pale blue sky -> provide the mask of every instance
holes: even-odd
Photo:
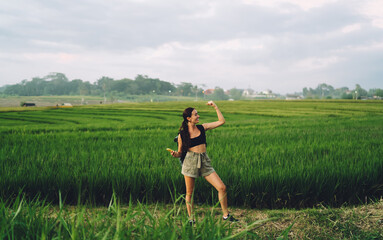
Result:
[[[78,0],[74,1],[54,0],[2,0],[0,4],[0,86],[17,83],[24,79],[44,76],[51,72],[63,72],[70,80],[77,79],[93,82],[103,76],[108,76],[116,79],[133,78],[139,73],[177,84],[185,81],[211,88],[218,86],[226,89],[250,87],[258,92],[268,89],[281,94],[302,91],[303,86],[315,88],[319,83],[328,83],[336,88],[345,86],[353,89],[358,82],[364,89],[383,88],[383,0],[350,1],[322,0],[232,0],[198,0],[192,1],[160,0]]]

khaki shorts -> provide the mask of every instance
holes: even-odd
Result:
[[[186,155],[182,166],[182,170],[181,172],[183,175],[191,177],[196,178],[200,176],[207,176],[214,172],[215,172],[211,164],[211,161],[206,153],[199,153],[188,151]]]

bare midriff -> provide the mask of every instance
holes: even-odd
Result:
[[[206,144],[202,144],[198,145],[188,149],[188,151],[199,153],[205,153],[206,151]]]

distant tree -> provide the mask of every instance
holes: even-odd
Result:
[[[76,80],[72,80],[69,84],[69,89],[70,95],[80,95],[78,94],[84,95],[80,93],[80,89],[83,83],[84,82],[80,79],[74,79]]]
[[[302,94],[303,96],[308,99],[319,98],[319,94],[317,90],[319,88],[315,89],[309,88],[308,90],[306,86],[304,89],[303,87]]]
[[[177,92],[179,95],[186,96],[192,96],[193,92],[193,85],[191,83],[183,82],[177,86]]]
[[[309,97],[310,92],[309,91],[306,86],[305,88],[304,86],[302,93],[305,98]]]
[[[342,92],[341,99],[353,99],[353,94],[352,93],[348,93],[344,92],[343,94]]]
[[[80,86],[79,87],[79,91],[80,95],[89,95],[91,94],[91,90],[92,86],[89,82],[82,82]]]
[[[13,84],[15,85],[10,85],[4,90],[4,94],[9,95],[20,95],[22,87],[22,85],[20,84]]]
[[[25,79],[17,84],[0,87],[0,94],[7,95],[30,96],[53,95],[103,95],[109,99],[113,99],[126,96],[128,94],[134,95],[141,94],[175,95],[204,97],[203,90],[196,85],[190,83],[184,82],[176,86],[168,82],[155,78],[150,78],[146,75],[138,75],[134,80],[126,78],[120,80],[116,80],[105,76],[99,79],[94,83],[84,82],[80,79],[75,79],[71,81],[62,73],[51,73],[42,78],[38,77],[34,77],[31,81]],[[330,85],[321,82],[315,89],[305,87],[302,92],[303,96],[307,98],[323,99],[340,98],[347,99],[376,96],[383,97],[383,89],[370,89],[367,91],[358,84],[356,84],[355,89],[350,91],[347,87],[344,87],[335,89]],[[208,96],[215,100],[224,100],[229,98],[238,99],[242,97],[243,90],[234,88],[229,90],[229,95],[226,95],[222,88],[216,87],[214,94]],[[253,90],[249,89],[249,95],[253,94]]]
[[[211,96],[212,99],[215,100],[228,100],[229,98],[229,96],[225,94],[224,90],[222,88],[216,87],[213,94]]]
[[[112,84],[114,80],[113,78],[109,78],[109,77],[104,76],[97,80],[97,86],[100,91],[101,91],[104,98],[105,100],[106,98],[107,93],[111,91]]]
[[[120,92],[124,92],[126,93],[129,89],[131,85],[133,82],[133,80],[128,79],[124,78],[126,79],[116,80],[111,83],[110,91]]]
[[[315,89],[305,87],[302,92],[303,96],[307,99],[329,99],[329,97],[334,98],[340,98],[345,97],[347,96],[343,94],[349,91],[348,87],[344,87],[336,89],[330,85],[323,83],[318,85]]]
[[[383,89],[376,89],[375,92],[375,96],[382,97],[383,97]]]
[[[9,85],[5,85],[1,87],[0,88],[0,93],[3,93],[5,90]]]
[[[97,86],[102,90],[105,92],[107,92],[111,91],[112,84],[114,80],[115,79],[108,77],[105,76],[101,77],[101,78],[97,80]]]
[[[48,82],[45,88],[44,87],[44,92],[45,94],[54,95],[69,95],[70,93],[70,86],[68,78],[62,73],[50,73],[50,74],[44,77],[43,79]]]
[[[333,95],[334,98],[342,98],[342,96],[343,94],[348,92],[349,90],[349,88],[347,87],[341,87],[343,88],[338,88],[334,90]]]
[[[137,78],[136,76],[135,81],[138,86],[139,91],[138,94],[148,94],[155,93],[157,88],[156,84],[148,76],[144,75],[137,75]]]
[[[139,86],[135,81],[133,81],[126,90],[126,93],[129,94],[134,95],[139,94],[140,91]]]
[[[50,73],[46,76],[44,78],[45,80],[50,81],[69,82],[67,81],[69,81],[65,74],[56,72],[51,72],[53,73]]]
[[[40,96],[44,94],[44,87],[45,87],[47,83],[44,79],[36,77],[32,79],[32,81],[25,83],[25,87],[27,90],[29,96]]]
[[[159,81],[159,87],[158,92],[163,95],[169,95],[167,94],[176,92],[176,87],[172,84],[168,82],[164,81]],[[201,91],[202,93],[202,90]]]
[[[203,89],[198,87],[198,85],[194,85],[194,87],[193,85],[191,89],[192,91],[192,96],[194,96],[197,101],[198,99],[199,98],[203,98],[204,96],[204,91]]]
[[[378,89],[373,88],[375,89],[370,89],[367,91],[367,95],[368,97],[372,97],[375,96],[376,90]]]
[[[358,84],[356,84],[355,89],[353,91],[354,98],[361,99],[362,97],[366,97],[367,95],[367,91],[364,89]]]
[[[334,91],[334,88],[330,85],[328,85],[324,83],[320,84],[319,84],[316,90],[317,90],[317,94],[322,98],[326,98],[326,97],[331,95]]]
[[[237,88],[233,88],[229,90],[230,96],[232,99],[237,100],[241,99],[243,91],[244,90],[236,89]]]

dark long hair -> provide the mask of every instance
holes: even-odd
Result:
[[[182,143],[182,147],[181,149],[182,153],[186,153],[189,148],[190,144],[190,134],[188,128],[188,122],[187,118],[190,117],[191,117],[193,109],[195,108],[190,107],[188,108],[186,108],[183,112],[183,121],[181,127],[179,128],[179,132],[181,137]]]

